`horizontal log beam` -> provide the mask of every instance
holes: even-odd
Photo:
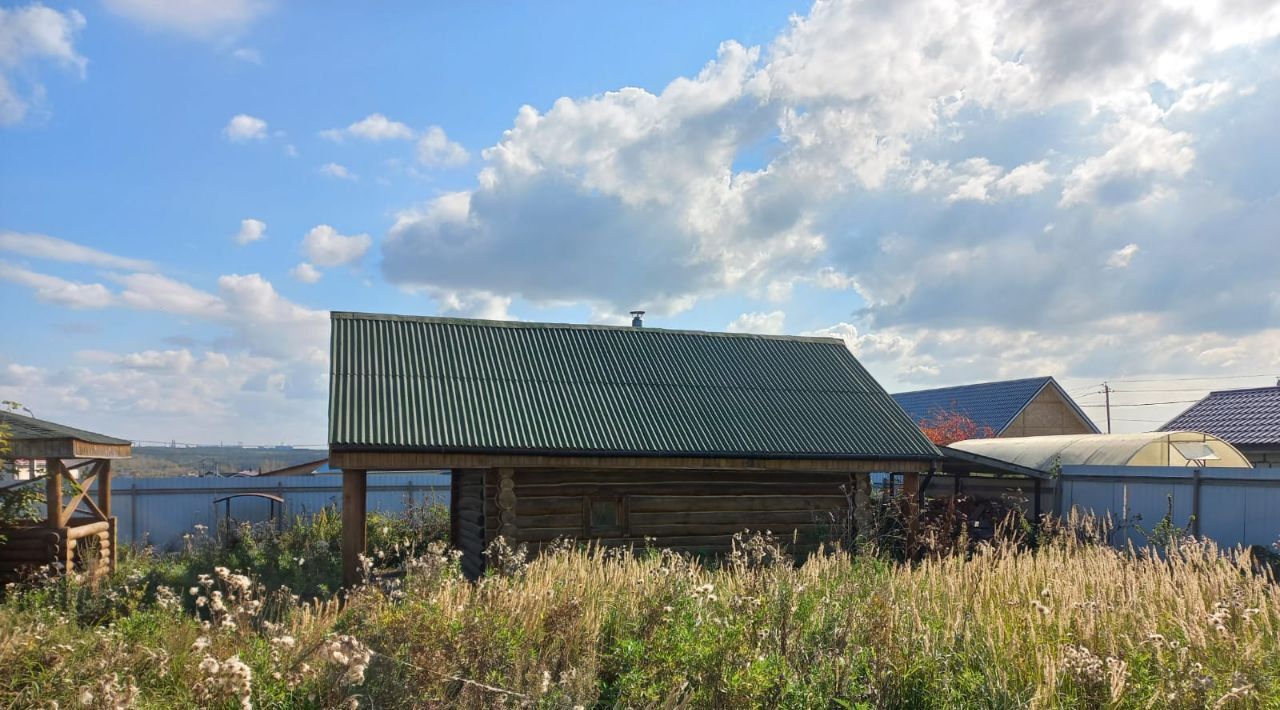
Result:
[[[817,496],[753,495],[713,496],[682,495],[632,495],[627,498],[631,514],[647,512],[673,512],[697,510],[712,511],[828,510],[848,509],[848,499],[839,495]]]
[[[690,496],[755,494],[760,495],[821,496],[840,495],[839,487],[832,484],[745,481],[739,482],[715,482],[689,481],[680,483],[662,482],[651,483],[640,480],[632,482],[615,484],[575,483],[547,484],[523,484],[520,488],[521,501],[536,497],[599,495],[686,495]]]
[[[516,517],[517,528],[523,529],[527,527],[576,527],[581,528],[583,519],[582,505],[579,501],[578,510],[574,512],[551,514],[523,515],[524,501],[521,501],[520,511]]]
[[[74,527],[67,528],[67,540],[77,540],[88,536],[109,531],[109,523],[106,521],[100,521]]]
[[[738,525],[738,529],[761,529],[766,525],[818,524],[829,511],[796,510],[784,510],[752,511],[748,516],[738,511],[693,511],[649,513],[632,512],[629,519],[632,528],[656,525],[711,524]]]
[[[849,474],[843,472],[731,470],[695,470],[663,469],[640,470],[596,469],[521,469],[516,476],[517,487],[563,483],[587,483],[596,484],[641,482],[646,484],[661,483],[685,483],[693,481],[724,483],[757,482],[782,483],[808,483],[838,486],[849,483]]]

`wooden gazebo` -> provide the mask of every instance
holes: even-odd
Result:
[[[13,579],[33,568],[51,565],[59,572],[74,571],[94,577],[114,570],[116,558],[116,518],[111,515],[111,461],[131,457],[131,445],[128,441],[10,412],[0,412],[0,425],[8,429],[9,449],[5,456],[12,459],[44,460],[46,473],[41,477],[5,484],[7,489],[37,484],[43,478],[46,502],[44,518],[22,522],[0,532],[6,538],[0,545],[0,579]]]

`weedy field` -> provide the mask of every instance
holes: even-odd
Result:
[[[968,550],[903,564],[871,551],[819,555],[796,565],[768,535],[742,536],[732,556],[714,565],[656,550],[621,551],[559,546],[528,561],[522,550],[492,549],[491,576],[468,583],[428,515],[414,520],[373,518],[369,529],[380,554],[369,565],[399,561],[402,574],[370,584],[341,599],[329,592],[338,547],[334,520],[323,517],[280,534],[247,531],[232,550],[198,537],[178,556],[133,555],[110,580],[92,587],[64,579],[8,589],[0,609],[0,706],[26,707],[306,707],[676,707],[743,708],[1280,707],[1280,587],[1246,555],[1224,554],[1209,545],[1184,540],[1171,543],[1161,555],[1113,550],[1067,529],[1044,534],[1035,546],[1007,538]]]

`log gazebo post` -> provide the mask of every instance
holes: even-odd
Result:
[[[360,582],[360,557],[366,550],[367,538],[366,493],[367,471],[362,469],[347,469],[343,468],[342,545],[343,585],[349,589]]]

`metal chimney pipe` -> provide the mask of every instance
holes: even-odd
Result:
[[[641,310],[637,310],[629,312],[633,316],[632,323],[632,327],[639,328],[643,327],[643,316],[645,315],[645,311]]]

